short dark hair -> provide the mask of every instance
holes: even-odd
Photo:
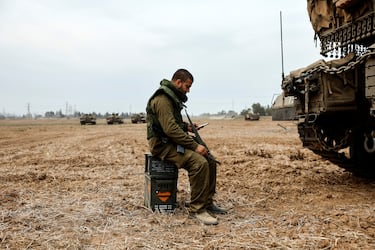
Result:
[[[193,76],[188,70],[184,69],[178,69],[174,74],[172,78],[173,81],[177,80],[178,79],[179,79],[184,82],[188,80],[189,79],[193,82],[194,80]]]

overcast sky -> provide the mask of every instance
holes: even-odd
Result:
[[[61,110],[65,113],[67,104],[73,110],[84,112],[144,112],[148,98],[158,87],[162,79],[170,79],[177,68],[186,68],[195,76],[187,104],[189,113],[196,114],[233,110],[239,112],[255,103],[270,106],[274,95],[281,93],[280,10],[283,18],[284,69],[286,74],[295,69],[303,67],[321,58],[313,40],[314,35],[307,13],[306,0],[274,0],[262,1],[240,0],[192,0],[188,1],[174,0],[28,0],[0,0],[0,113],[17,114],[26,114],[29,105],[31,113],[43,114],[47,111]]]

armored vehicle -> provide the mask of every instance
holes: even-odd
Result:
[[[83,114],[82,116],[81,114],[80,120],[80,124],[83,125],[89,124],[96,125],[96,116],[92,114]]]
[[[124,122],[120,115],[117,113],[112,113],[112,114],[106,117],[106,121],[108,125],[117,124],[123,124]]]
[[[330,61],[320,60],[304,68],[290,72],[282,81],[283,96],[291,96],[295,97],[296,113],[299,117],[298,132],[303,146],[341,166],[353,172],[372,174],[375,169],[375,35],[375,0],[307,0],[307,8],[312,26],[320,43],[321,54],[325,57],[334,57]]]
[[[146,114],[143,112],[139,113],[136,113],[131,115],[131,122],[135,124],[136,123],[146,123]]]
[[[245,114],[245,120],[251,120],[251,121],[255,120],[259,120],[260,118],[261,117],[257,114],[251,113],[253,112],[247,112],[249,113]]]
[[[296,120],[297,116],[295,114],[296,109],[295,108],[294,101],[294,97],[292,96],[288,96],[286,97],[281,94],[276,97],[276,98],[272,105],[272,119],[273,121],[292,120]]]

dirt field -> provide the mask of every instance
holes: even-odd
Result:
[[[153,213],[143,205],[144,191],[144,154],[148,151],[144,124],[131,124],[129,120],[122,125],[105,125],[104,120],[95,125],[80,126],[78,120],[0,121],[0,249],[7,249],[375,249],[375,181],[358,178],[303,148],[299,141],[295,122],[277,122],[262,116],[260,121],[228,120],[194,120],[199,123],[208,121],[210,125],[199,131],[216,157],[221,163],[218,170],[218,192],[216,198],[218,204],[230,208],[230,213],[218,216],[219,226],[204,226],[194,219],[189,218],[184,203],[189,200],[189,188],[186,172],[181,169],[179,173],[177,198],[179,206],[173,214]]]

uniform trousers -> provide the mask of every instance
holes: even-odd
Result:
[[[166,160],[174,163],[179,169],[182,168],[186,170],[188,174],[190,185],[191,192],[190,197],[190,201],[189,212],[194,213],[199,212],[203,210],[209,205],[213,202],[213,198],[216,191],[216,183],[217,165],[215,161],[208,159],[201,155],[189,149],[185,149],[185,152],[183,154],[178,152],[176,146],[172,144],[166,144],[165,150],[162,151],[159,156],[162,160]]]

